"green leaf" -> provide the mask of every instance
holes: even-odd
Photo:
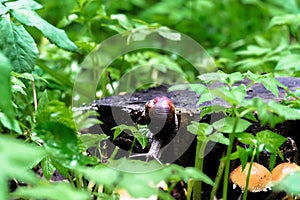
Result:
[[[82,134],[80,135],[79,136],[79,137],[86,149],[91,148],[89,147],[94,147],[98,146],[100,142],[109,138],[110,137],[104,134]]]
[[[216,82],[221,82],[225,83],[226,81],[226,77],[227,79],[228,75],[222,72],[214,72],[210,73],[206,73],[199,76],[198,77],[203,83],[208,84]]]
[[[225,145],[229,145],[229,139],[226,137],[221,133],[215,132],[217,133],[214,133],[208,136],[207,139],[207,140],[219,143]]]
[[[37,47],[33,39],[25,29],[23,26],[19,25],[17,26],[10,21],[9,15],[5,15],[0,17],[0,30],[1,34],[0,41],[0,49],[2,49],[4,54],[9,58],[12,64],[14,71],[19,72],[30,72],[33,70],[38,52]]]
[[[66,167],[72,168],[79,164],[91,164],[95,162],[94,158],[90,157],[84,156],[80,150],[76,133],[74,130],[63,124],[59,122],[51,121],[47,121],[43,122],[40,122],[36,128],[37,137],[38,137],[42,140],[45,147],[47,151],[52,157],[52,159]]]
[[[0,183],[0,199],[7,199],[8,185],[8,179],[15,179],[23,181],[29,183],[35,183],[37,179],[33,171],[29,170],[35,166],[45,155],[44,150],[40,147],[29,144],[25,144],[23,141],[12,138],[6,136],[0,135],[0,161],[1,165],[0,178],[1,176]]]
[[[290,173],[286,175],[279,181],[274,183],[273,189],[276,191],[283,191],[290,195],[300,196],[300,186],[299,182],[300,178],[300,171],[295,171],[294,173]]]
[[[9,121],[7,121],[11,124],[13,124],[12,120],[14,119],[14,112],[12,102],[11,80],[10,78],[11,76],[11,68],[12,68],[8,59],[0,52],[0,67],[1,71],[0,76],[0,83],[1,81],[0,87],[1,95],[0,108],[4,114],[8,117]]]
[[[70,183],[60,182],[51,183],[49,182],[45,182],[37,185],[33,187],[19,187],[12,195],[14,198],[19,197],[17,198],[35,199],[39,199],[60,200],[64,200],[68,199],[77,200],[86,200],[90,199],[90,197],[88,193],[84,191],[76,189],[69,184]]]
[[[299,120],[300,118],[300,110],[298,109],[291,108],[285,105],[280,104],[274,101],[270,101],[269,100],[268,105],[273,111],[274,112],[280,116],[284,117],[285,120]]]
[[[157,30],[158,34],[165,38],[170,40],[177,41],[181,40],[181,34],[173,31],[166,27],[159,27]]]
[[[76,172],[83,175],[85,177],[90,181],[92,181],[98,184],[100,184],[110,188],[118,182],[120,178],[120,173],[116,169],[108,167],[104,165],[99,165],[96,167],[79,167],[75,169]]]
[[[132,24],[131,23],[128,19],[126,15],[122,14],[114,14],[109,17],[113,20],[117,20],[120,25],[126,30],[129,30],[133,28]]]
[[[237,146],[237,151],[239,156],[240,162],[241,160],[242,169],[244,169],[248,161],[249,155],[250,155],[249,152],[250,149],[246,149],[239,146]]]
[[[276,153],[279,148],[286,140],[286,138],[280,135],[269,130],[263,130],[265,131],[261,131],[256,134],[256,137],[259,144],[264,146],[264,149],[271,153]]]
[[[55,168],[52,164],[51,158],[48,156],[44,158],[41,162],[41,163],[42,172],[44,176],[47,180],[51,180],[50,179],[52,176],[55,170]]]
[[[246,86],[242,84],[238,86],[233,86],[230,91],[226,86],[222,87],[219,87],[215,89],[212,89],[211,92],[212,93],[216,96],[222,99],[227,102],[231,105],[239,105],[244,99],[246,95]]]
[[[232,133],[233,131],[234,125],[236,122],[236,120],[238,120],[235,131],[236,133],[243,132],[252,124],[248,121],[243,119],[239,119],[232,117],[226,117],[217,121],[212,124],[214,128],[220,132],[227,133]]]
[[[19,21],[23,24],[28,25],[26,26],[31,26],[35,27],[43,33],[43,35],[49,39],[49,41],[62,48],[71,51],[78,51],[78,49],[76,45],[71,41],[63,30],[57,28],[50,24],[39,16],[38,14],[31,10],[25,9],[15,9],[15,7],[12,11],[12,15]]]
[[[244,133],[238,133],[236,134],[236,138],[241,142],[248,145],[255,146],[257,144],[257,140],[254,135],[251,135],[253,134],[242,132]]]
[[[4,127],[14,131],[17,133],[22,134],[22,130],[21,130],[17,120],[13,119],[7,117],[4,113],[0,112],[0,121],[1,123]]]
[[[31,0],[17,0],[19,1],[9,2],[5,3],[5,6],[10,9],[24,9],[33,10],[37,10],[42,8],[42,5],[41,5],[35,1]]]
[[[203,141],[205,140],[208,135],[212,133],[213,129],[211,125],[206,123],[201,123],[193,121],[192,121],[190,125],[187,126],[187,130],[191,133],[197,135],[197,139]]]
[[[280,59],[275,68],[276,71],[300,71],[300,55],[298,54],[290,54],[285,56]]]

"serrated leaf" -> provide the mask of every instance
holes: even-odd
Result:
[[[19,72],[32,72],[37,57],[38,51],[37,47],[33,39],[23,26],[19,25],[19,27],[12,23],[7,15],[0,17],[0,30],[1,34],[0,41],[0,48],[3,52],[10,60],[12,64],[14,71]]]
[[[52,164],[51,158],[48,156],[49,157],[45,157],[41,162],[41,166],[42,172],[44,176],[47,180],[51,180],[50,179],[52,176],[55,170],[55,168]]]
[[[234,125],[236,122],[237,118],[231,117],[226,117],[217,121],[212,124],[214,128],[220,132],[227,133],[232,133],[233,131]],[[251,124],[249,121],[242,119],[238,119],[238,121],[236,127],[234,131],[237,133],[245,131]]]
[[[76,45],[69,39],[66,33],[62,30],[55,27],[40,17],[38,14],[31,10],[25,9],[13,9],[11,13],[15,18],[23,24],[28,25],[26,26],[31,26],[35,27],[43,33],[43,35],[49,39],[49,41],[62,48],[71,51],[78,51],[78,49]]]
[[[268,90],[277,97],[278,97],[278,93],[279,93],[277,85],[278,81],[273,77],[264,77],[266,78],[262,78],[260,81],[267,90]]]
[[[291,108],[285,105],[280,104],[274,101],[270,101],[269,100],[268,105],[273,111],[280,116],[284,117],[285,120],[299,120],[300,118],[300,111],[299,109]]]
[[[276,153],[279,148],[286,140],[286,138],[280,135],[269,130],[263,130],[265,131],[261,131],[256,134],[257,141],[262,145],[264,145],[264,147],[268,152],[272,153]]]

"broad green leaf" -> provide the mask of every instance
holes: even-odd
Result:
[[[42,140],[45,147],[47,151],[52,157],[52,159],[66,167],[72,168],[81,163],[81,165],[94,163],[95,161],[93,157],[84,156],[80,150],[76,133],[74,130],[59,122],[51,121],[47,121],[43,122],[40,122],[35,129],[38,137]]]
[[[274,26],[291,25],[293,26],[294,25],[298,24],[299,27],[299,23],[298,23],[300,18],[300,14],[295,15],[291,14],[286,14],[288,15],[277,16],[273,17],[270,22],[269,24],[269,28],[273,27]]]
[[[236,134],[236,138],[241,142],[248,145],[255,146],[257,144],[257,140],[254,135],[253,135],[249,133],[243,132],[245,133],[238,133]]]
[[[44,150],[40,147],[29,144],[25,144],[23,141],[13,138],[6,136],[0,135],[0,160],[1,166],[0,177],[0,199],[10,199],[7,197],[8,187],[8,179],[14,179],[19,180],[28,183],[35,183],[37,179],[34,173],[30,169],[39,163],[45,155]]]
[[[215,132],[217,133],[214,133],[208,136],[207,139],[207,140],[219,143],[225,145],[229,145],[229,139],[226,137],[221,133]]]
[[[274,112],[280,116],[284,117],[285,120],[299,120],[300,118],[300,110],[298,109],[291,108],[287,106],[280,104],[274,101],[270,101],[269,100],[268,105],[273,111]]]
[[[276,153],[279,148],[286,140],[286,138],[280,135],[269,130],[263,130],[265,131],[261,131],[256,134],[256,138],[259,144],[264,146],[264,147],[268,152],[272,153]]]
[[[268,76],[268,77],[263,78],[259,81],[264,85],[264,87],[277,97],[278,97],[279,92],[278,90],[278,86],[277,88],[278,83],[277,79],[276,79],[273,77]]]
[[[197,104],[201,105],[202,104],[206,102],[208,102],[213,101],[216,97],[216,95],[212,92],[210,90],[206,90],[207,92],[202,93],[199,100]]]
[[[256,56],[261,56],[267,53],[272,49],[268,48],[263,48],[258,46],[250,45],[248,47],[247,45],[247,50],[238,51],[236,54],[239,55]]]
[[[231,133],[234,131],[237,133],[242,132],[243,132],[252,124],[248,121],[243,119],[239,119],[231,117],[226,117],[217,121],[212,124],[214,128],[220,132],[227,133]],[[236,120],[238,120],[235,130],[234,129],[233,131],[234,127]]]
[[[123,124],[116,126],[111,129],[116,131],[114,131],[114,138],[112,139],[116,139],[123,131],[128,130],[132,133],[135,132],[137,132],[137,128],[133,126],[130,126]]]
[[[233,85],[235,83],[239,81],[242,81],[244,78],[243,74],[242,74],[239,72],[234,72],[236,73],[229,74],[227,78],[225,79],[227,84],[229,85]]]
[[[13,119],[7,117],[4,113],[0,112],[0,121],[1,123],[4,127],[14,131],[17,133],[22,134],[22,130],[21,130],[17,120]]]
[[[241,160],[242,169],[244,169],[248,161],[249,155],[250,155],[249,153],[249,149],[246,149],[239,146],[237,146],[237,151],[239,156],[240,162]]]
[[[198,77],[203,83],[208,84],[216,82],[221,82],[225,83],[226,81],[226,77],[227,79],[228,75],[222,72],[214,72],[210,73],[206,73],[199,76]]]
[[[80,135],[79,136],[79,137],[86,149],[89,149],[87,148],[98,146],[100,142],[109,138],[110,137],[104,134],[82,134]]]
[[[50,179],[52,176],[55,170],[55,168],[52,163],[51,158],[48,156],[44,158],[41,162],[41,163],[42,172],[44,176],[47,180],[51,180]]]
[[[9,120],[8,122],[12,124],[13,123],[12,121],[14,118],[14,112],[12,104],[12,100],[11,81],[11,72],[12,68],[8,59],[0,52],[0,71],[1,69],[0,78],[0,89],[1,93],[0,110],[7,116]]]
[[[47,103],[47,99],[42,100],[44,101],[43,105],[39,106],[37,111],[36,114],[36,119],[38,123],[48,121],[58,121],[73,129],[75,129],[75,125],[74,121],[72,117],[72,110],[68,107],[63,102],[56,100],[51,101]],[[43,97],[46,98],[48,97]]]
[[[203,141],[205,140],[208,135],[212,133],[213,129],[211,125],[206,123],[201,123],[193,121],[192,121],[190,125],[187,126],[187,130],[191,133],[197,135],[197,139]]]
[[[118,182],[121,177],[120,178],[120,173],[116,169],[108,167],[104,165],[99,165],[96,167],[79,167],[75,169],[76,172],[82,175],[88,179],[90,181],[92,181],[98,184],[99,184],[103,185],[107,187],[111,187]]]
[[[15,192],[11,194],[14,198],[18,197],[24,199],[22,198],[31,199],[39,199],[60,200],[64,200],[68,199],[77,200],[86,200],[90,199],[90,198],[89,194],[85,191],[73,188],[69,183],[61,182],[57,182],[53,183],[49,182],[44,182],[32,187],[19,187]]]
[[[25,29],[22,25],[16,25],[9,20],[11,19],[7,16],[9,15],[5,15],[0,17],[0,30],[1,34],[0,41],[0,48],[3,52],[10,60],[14,71],[19,72],[30,72],[33,70],[38,52],[37,47],[33,39]]]
[[[246,95],[246,86],[243,84],[242,84],[238,86],[233,86],[230,91],[226,86],[222,87],[219,87],[215,89],[212,89],[211,92],[214,95],[222,99],[227,102],[231,105],[239,105],[244,99]]]
[[[24,25],[36,27],[38,29],[43,33],[43,35],[49,39],[49,41],[62,48],[71,51],[78,51],[78,49],[76,45],[70,40],[64,31],[55,27],[40,17],[38,14],[31,10],[25,9],[13,9],[11,13],[14,17]]]
[[[220,105],[210,105],[208,106],[201,106],[200,109],[201,113],[200,114],[200,119],[204,118],[203,117],[208,115],[212,113],[226,112],[227,109],[229,109],[225,107]]]
[[[285,56],[280,59],[275,68],[276,71],[300,71],[300,55],[298,54],[290,54]]]
[[[285,175],[282,179],[274,184],[273,189],[276,191],[283,191],[290,195],[300,196],[300,186],[299,182],[300,178],[300,171],[296,171],[296,172]]]

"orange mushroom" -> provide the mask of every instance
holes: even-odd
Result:
[[[278,181],[286,175],[293,172],[297,170],[300,170],[300,168],[297,164],[293,163],[285,162],[286,163],[282,163],[276,166],[272,171],[272,180],[273,182]]]
[[[272,180],[270,171],[268,169],[261,165],[255,162],[253,162],[249,181],[248,186],[248,190],[251,192],[257,192],[266,191],[271,185],[271,180]],[[245,168],[243,171],[241,165],[239,166],[231,172],[230,176],[230,180],[236,185],[237,185],[243,190],[245,189],[246,185],[247,176],[250,163],[247,163]]]

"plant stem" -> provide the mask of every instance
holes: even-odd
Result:
[[[195,168],[201,171],[203,171],[203,166],[204,154],[204,150],[207,142],[199,140],[197,140],[196,154],[195,161]],[[193,199],[201,200],[202,185],[202,181],[193,181]],[[203,149],[202,151],[200,150]]]
[[[225,171],[224,175],[223,190],[223,200],[227,200],[227,194],[229,178],[230,164],[230,157],[233,147],[233,145],[235,137],[235,133],[239,118],[236,118],[233,128],[232,132],[230,133],[229,134],[229,144],[227,148],[226,159]]]
[[[225,162],[224,157],[225,157],[225,153],[224,151],[222,158],[221,158],[217,173],[214,183],[215,183],[212,189],[210,196],[210,200],[214,200],[214,198],[216,195],[220,182],[221,181],[225,166]]]
[[[188,182],[187,189],[187,193],[186,198],[187,200],[191,200],[192,191],[193,189],[194,181],[190,179]]]
[[[243,200],[246,200],[247,199],[248,189],[249,182],[252,168],[252,163],[253,165],[254,158],[256,154],[256,151],[257,147],[256,145],[252,154],[250,164],[247,175],[246,181],[246,185],[243,196]]]

